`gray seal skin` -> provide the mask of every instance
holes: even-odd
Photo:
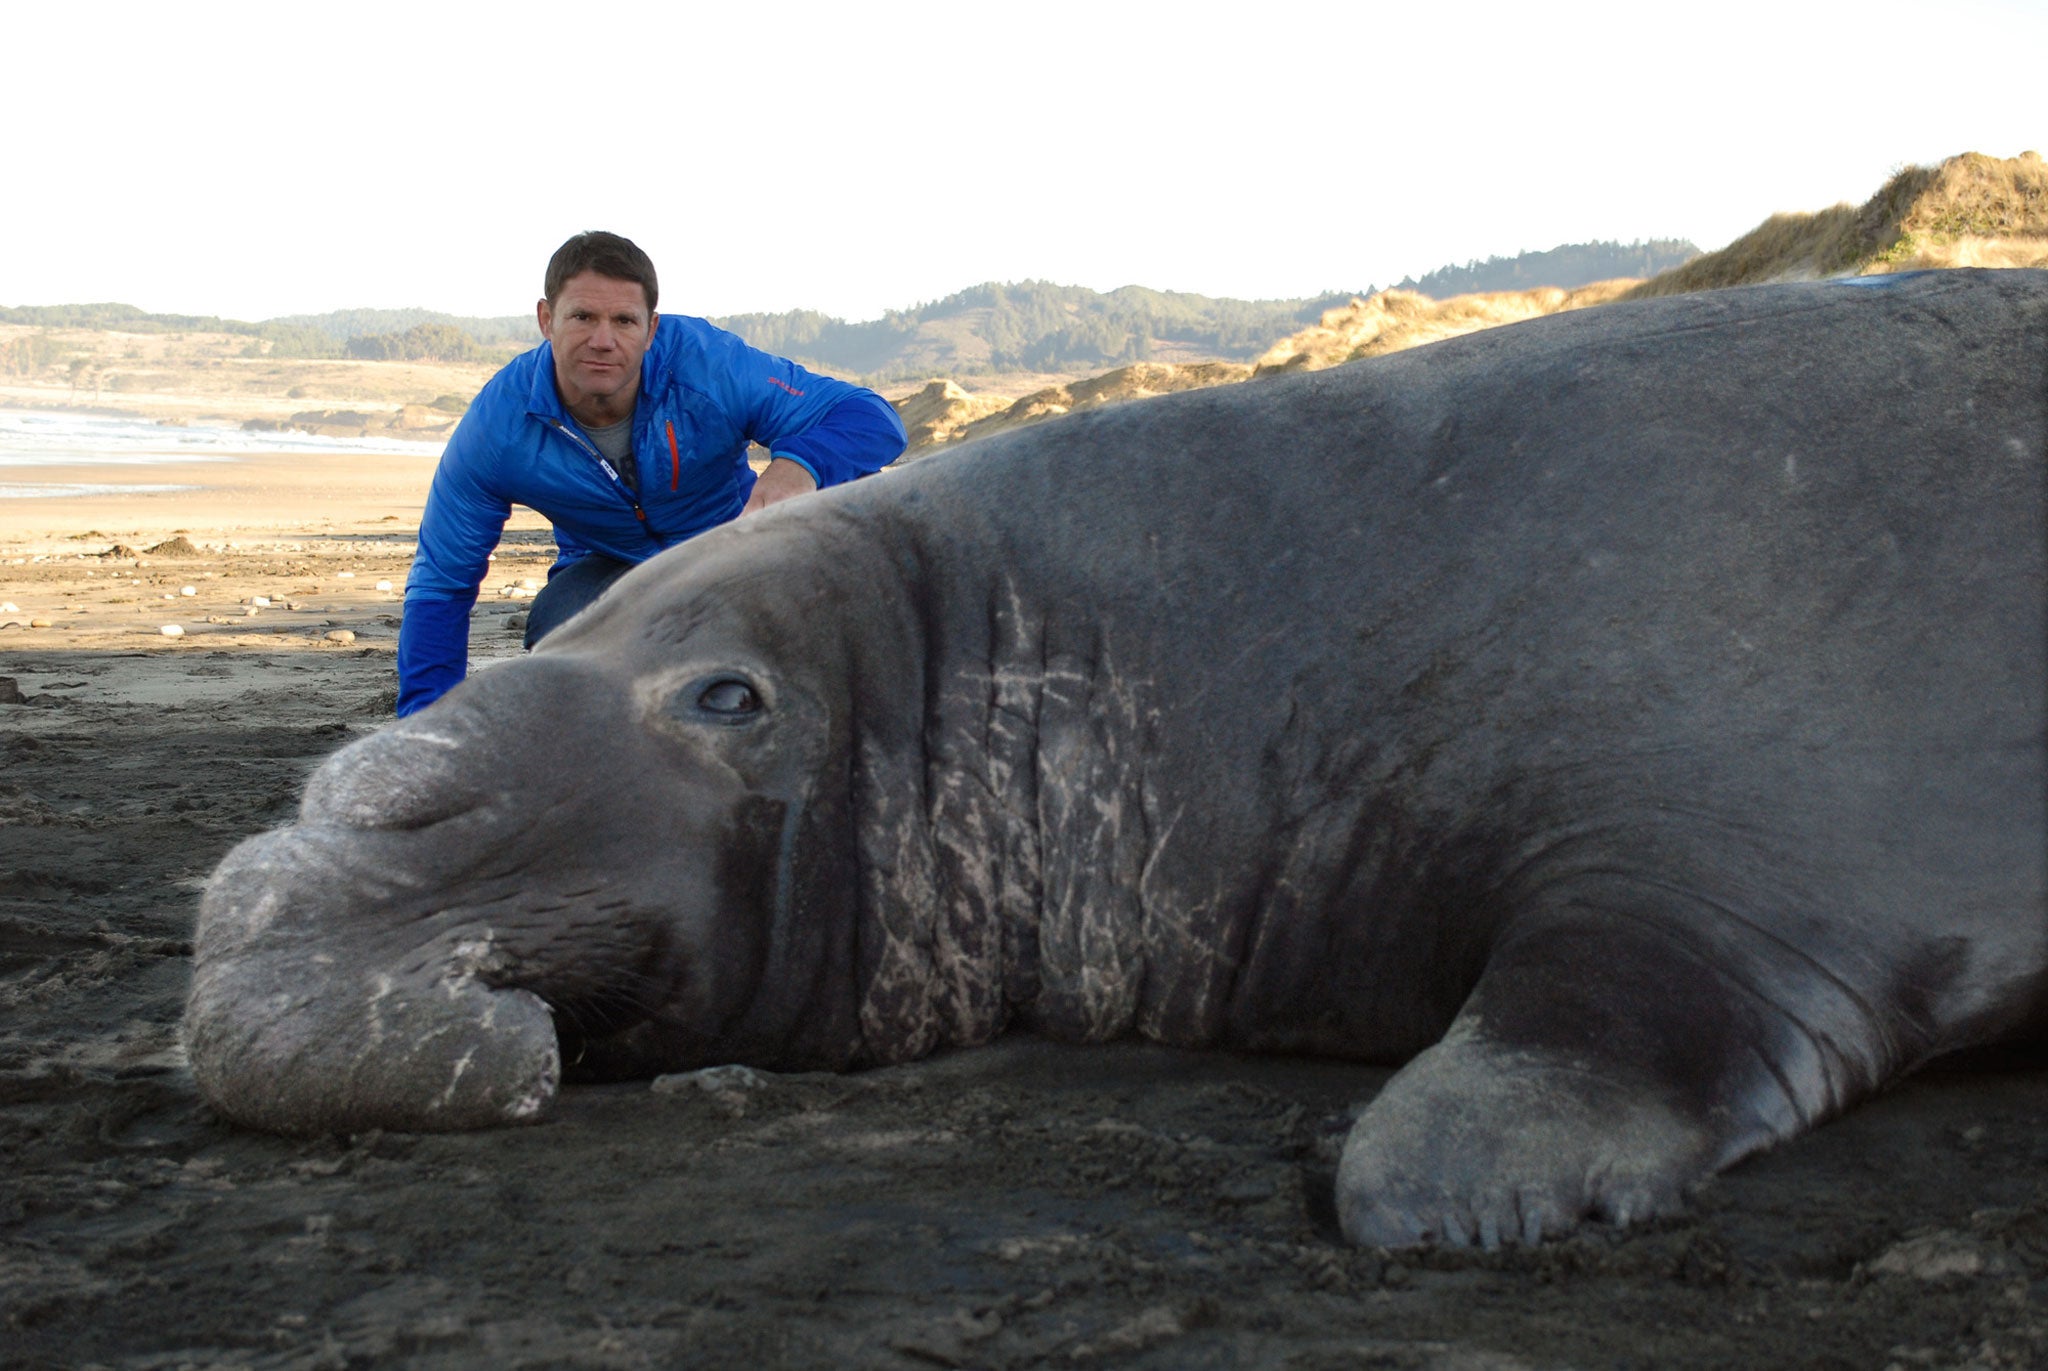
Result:
[[[223,1114],[266,1130],[454,1129],[536,1118],[562,1071],[612,1078],[728,1062],[801,1070],[900,1062],[1005,1030],[1408,1062],[1356,1120],[1336,1180],[1343,1231],[1362,1244],[1535,1242],[1590,1217],[1619,1224],[1668,1211],[1712,1171],[1811,1127],[1941,1052],[2040,1032],[2048,1010],[2048,273],[2010,270],[1731,290],[1559,315],[1344,368],[1078,414],[752,517],[652,561],[527,658],[480,673],[432,708],[336,753],[309,782],[298,823],[237,847],[203,897],[186,1039],[198,1085]]]

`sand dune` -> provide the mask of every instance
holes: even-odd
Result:
[[[2048,164],[2035,152],[2005,160],[1969,152],[1936,165],[1903,170],[1863,206],[1840,205],[1817,213],[1778,213],[1729,246],[1646,281],[1612,280],[1568,290],[1554,288],[1462,295],[1439,301],[1412,291],[1386,290],[1326,312],[1319,323],[1275,344],[1250,368],[1221,363],[1180,366],[1139,365],[1041,391],[977,416],[988,401],[956,387],[944,393],[953,408],[943,423],[925,424],[913,437],[913,452],[982,436],[1090,406],[1292,371],[1320,369],[1501,325],[1618,300],[1772,281],[1935,268],[2048,266]]]

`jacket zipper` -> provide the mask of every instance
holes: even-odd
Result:
[[[625,499],[650,536],[655,537],[654,531],[641,504],[611,462],[580,434],[561,421],[550,419],[552,426],[561,434],[572,441],[596,462],[612,482],[615,490]]]
[[[666,435],[672,458],[671,481],[671,493],[676,492],[678,488],[680,469],[679,449],[673,427],[672,421],[665,421]]]

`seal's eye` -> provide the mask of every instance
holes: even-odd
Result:
[[[759,697],[750,685],[740,680],[725,678],[710,682],[701,689],[696,698],[697,708],[707,713],[729,719],[739,719],[758,713],[761,707]]]

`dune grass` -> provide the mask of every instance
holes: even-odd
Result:
[[[1968,152],[1931,167],[1909,167],[1897,173],[1862,206],[1843,204],[1813,213],[1778,213],[1718,252],[1709,253],[1633,287],[1627,298],[1643,298],[1747,284],[1916,269],[1979,266],[2011,267],[2048,265],[2048,162],[2030,150],[2008,160]]]

